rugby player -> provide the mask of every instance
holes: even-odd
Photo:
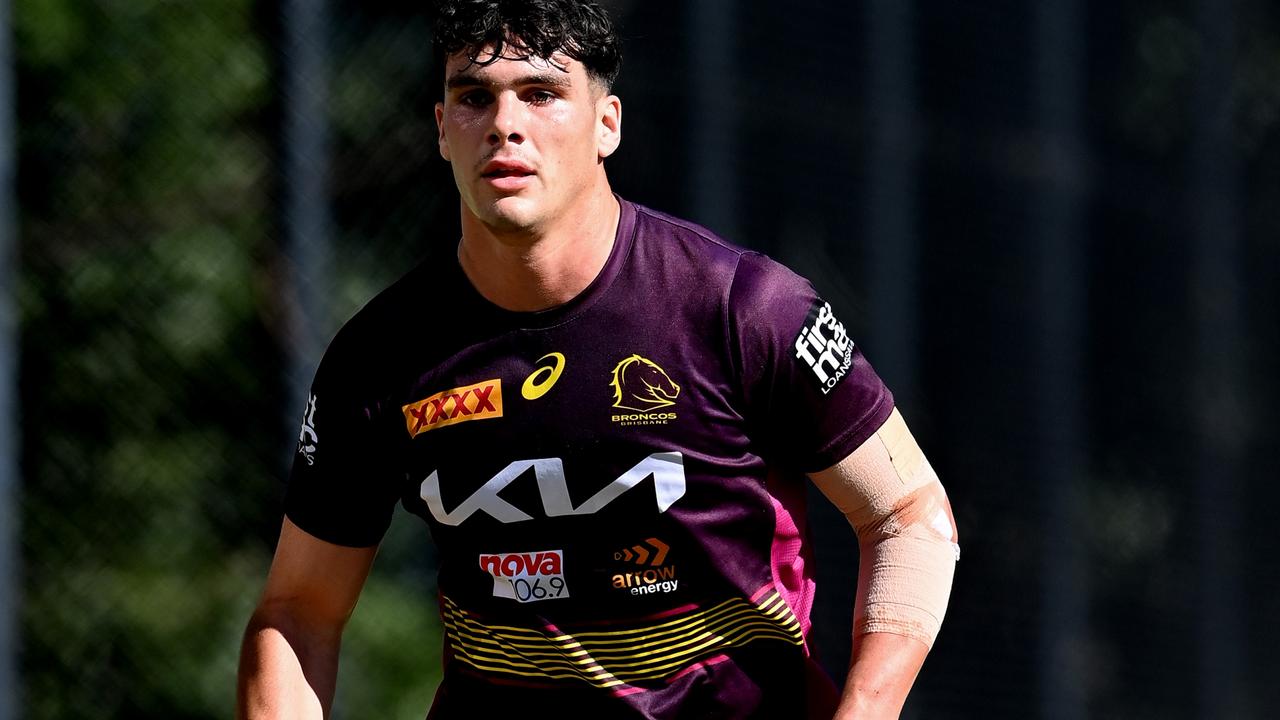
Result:
[[[462,234],[455,261],[422,265],[373,299],[335,336],[315,376],[288,490],[282,531],[263,595],[246,631],[239,676],[238,713],[244,718],[324,717],[332,702],[341,636],[397,502],[426,522],[439,549],[439,609],[444,624],[443,675],[429,718],[526,715],[607,718],[896,718],[944,617],[958,545],[947,497],[886,389],[847,334],[840,315],[808,282],[766,257],[729,244],[704,229],[614,195],[603,164],[621,143],[621,101],[610,92],[621,62],[617,38],[601,8],[579,0],[460,0],[440,3],[434,44],[443,68],[443,99],[436,107],[440,154],[450,163],[460,196]],[[840,693],[810,657],[810,613],[815,590],[804,503],[806,474],[847,515],[861,547],[852,664]]]

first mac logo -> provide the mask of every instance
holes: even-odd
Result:
[[[493,379],[467,386],[450,389],[402,407],[408,431],[411,437],[439,428],[468,421],[503,417],[501,379]]]

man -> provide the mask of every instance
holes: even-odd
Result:
[[[241,717],[322,717],[332,701],[340,638],[397,500],[428,523],[439,551],[439,601],[445,629],[444,675],[429,717],[502,714],[607,718],[896,718],[945,613],[956,551],[954,526],[945,494],[883,387],[832,311],[805,281],[763,256],[728,245],[701,228],[622,200],[612,193],[603,165],[621,139],[621,102],[609,92],[620,62],[615,34],[598,6],[577,0],[443,2],[436,26],[436,50],[444,65],[444,99],[436,106],[440,154],[450,163],[461,198],[462,238],[454,262],[421,266],[370,302],[334,339],[317,373],[286,501],[286,517],[264,594],[247,630],[241,663],[239,709]],[[852,664],[841,696],[809,656],[809,615],[813,594],[803,501],[805,472],[848,515],[863,547]]]

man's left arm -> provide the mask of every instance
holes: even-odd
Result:
[[[939,630],[947,606],[958,549],[956,528],[945,491],[896,408],[882,427],[849,456],[831,468],[809,475],[818,487],[847,517],[859,537],[860,563],[851,665],[836,716],[837,720],[875,720],[898,717],[910,689]]]

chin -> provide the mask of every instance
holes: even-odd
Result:
[[[539,224],[542,215],[534,202],[530,200],[512,196],[497,199],[483,207],[481,212],[473,212],[482,223],[496,230],[509,231],[525,230]]]

